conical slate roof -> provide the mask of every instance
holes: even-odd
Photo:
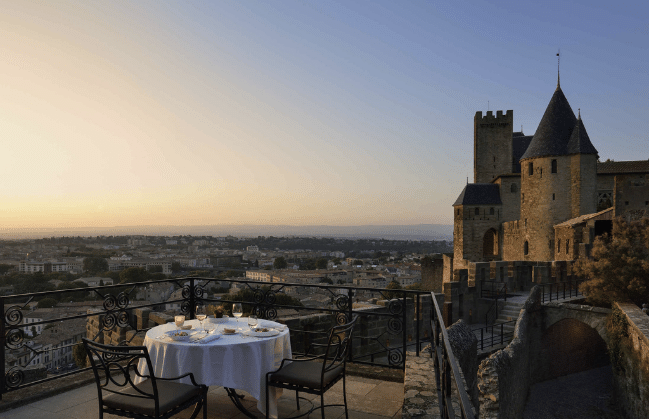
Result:
[[[595,148],[592,144],[589,138],[580,116],[580,114],[573,130],[569,141],[567,145],[567,154],[599,154]]]
[[[560,87],[558,85],[527,150],[521,158],[521,160],[530,158],[548,156],[555,156],[567,154],[567,145],[577,120],[567,100]]]

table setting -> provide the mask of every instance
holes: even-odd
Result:
[[[246,391],[258,400],[259,411],[265,412],[265,373],[278,369],[283,358],[292,358],[289,331],[287,327],[277,322],[250,317],[222,318],[218,319],[205,317],[199,318],[200,313],[192,320],[185,320],[184,316],[175,316],[174,321],[150,329],[145,336],[144,344],[148,349],[156,376],[163,377],[178,376],[191,371],[199,384],[216,385]],[[271,417],[276,415],[276,400],[281,394],[281,388],[270,393],[269,404]],[[142,364],[138,366],[141,373],[146,374],[148,369]]]

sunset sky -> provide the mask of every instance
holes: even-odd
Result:
[[[580,108],[584,124],[602,159],[629,160],[649,159],[649,12],[647,2],[558,2],[325,1],[28,1],[0,0],[0,173],[0,228],[226,224],[353,225],[376,224],[452,224],[452,205],[473,171],[473,118],[476,111],[514,109],[514,125],[533,135],[556,86],[556,51],[561,48],[561,86],[575,113]]]

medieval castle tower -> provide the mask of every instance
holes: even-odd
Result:
[[[622,215],[636,217],[649,216],[649,161],[600,162],[597,150],[591,141],[579,111],[576,116],[558,83],[534,136],[513,131],[513,110],[479,113],[474,116],[474,183],[467,184],[453,205],[454,217],[454,253],[443,258],[443,282],[455,282],[466,277],[470,286],[480,279],[511,281],[522,284],[528,280],[544,282],[557,280],[570,272],[569,261],[588,256],[594,237],[610,230],[613,217]]]

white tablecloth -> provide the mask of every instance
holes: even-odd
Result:
[[[292,358],[288,328],[276,336],[259,339],[234,335],[223,335],[218,339],[204,343],[180,342],[169,339],[157,339],[166,332],[177,329],[173,322],[150,329],[147,333],[144,342],[149,352],[156,377],[173,377],[192,372],[197,382],[209,386],[215,385],[247,391],[258,400],[258,409],[265,414],[265,381],[266,373],[278,369],[283,358]],[[241,318],[237,324],[235,318],[229,318],[225,323],[215,324],[210,322],[209,327],[216,327],[220,331],[225,327],[249,330],[246,318]],[[269,404],[271,417],[277,417],[277,399],[281,394],[281,389],[270,387],[269,391],[270,399]],[[192,332],[200,328],[198,320],[192,320],[184,323],[193,325]],[[260,320],[260,326],[279,326],[275,322]],[[138,367],[141,373],[147,373],[146,365],[142,359]],[[182,382],[190,383],[189,377]],[[207,320],[203,323],[207,327]]]

